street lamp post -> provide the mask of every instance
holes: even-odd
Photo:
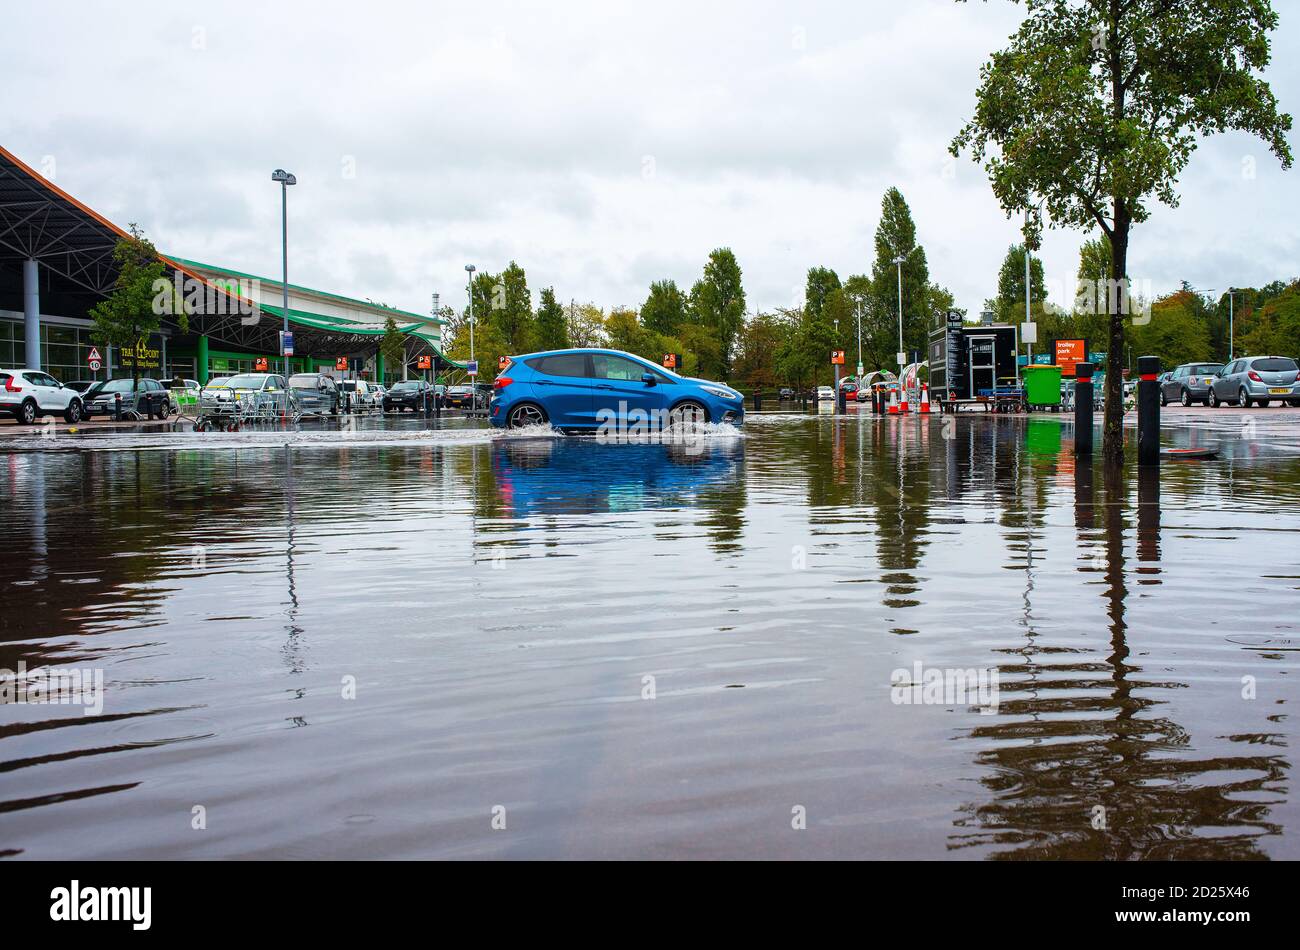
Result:
[[[1229,362],[1233,361],[1234,355],[1234,300],[1235,288],[1230,287],[1227,292],[1229,296],[1230,304],[1230,335]]]
[[[296,185],[296,176],[281,169],[277,169],[273,172],[272,181],[282,184],[282,327],[281,346],[286,382],[290,375],[289,366],[289,357],[284,344],[289,332],[289,320],[287,270],[287,186]]]
[[[900,368],[903,366],[906,356],[904,348],[903,329],[902,293],[901,276],[901,266],[906,261],[906,257],[900,254],[894,258],[892,262],[896,264],[898,275],[898,309],[899,331],[899,346],[898,357]]]
[[[472,287],[473,275],[476,270],[476,266],[472,264],[468,264],[464,266],[467,273],[467,289],[469,308],[470,348],[470,361],[474,362],[474,321]]]
[[[861,322],[861,301],[859,300],[856,307],[857,325],[858,361],[857,362],[857,374],[859,378],[859,383],[864,370],[862,351]]]

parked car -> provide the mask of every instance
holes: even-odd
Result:
[[[478,404],[478,400],[475,395],[474,387],[467,385],[449,386],[445,391],[443,397],[443,405],[450,408],[475,408]]]
[[[1265,408],[1275,399],[1300,407],[1300,369],[1293,358],[1276,356],[1258,356],[1237,359],[1222,368],[1211,383],[1208,398],[1210,406],[1219,406],[1230,402],[1242,407],[1249,407],[1256,403]]]
[[[337,415],[340,411],[342,399],[338,385],[330,375],[323,373],[303,373],[291,376],[288,381],[289,386],[295,395],[301,412],[305,414],[318,415]]]
[[[430,411],[433,407],[433,390],[425,380],[405,380],[394,384],[386,393],[382,403],[383,411],[401,410]]]
[[[128,378],[98,382],[83,394],[83,417],[88,420],[98,416],[112,416],[117,411],[119,395],[121,407],[124,411],[133,411],[139,415],[150,419],[167,417],[173,411],[173,402],[169,393],[158,380],[143,378],[134,381]]]
[[[377,408],[382,408],[382,404],[383,398],[387,390],[382,384],[374,383],[370,383],[373,405]]]
[[[63,383],[64,386],[80,394],[84,394],[89,389],[96,384],[97,380],[78,380]]]
[[[31,425],[42,415],[62,415],[68,423],[75,424],[84,417],[84,402],[80,393],[64,385],[48,374],[38,370],[0,369],[0,410],[10,413],[21,423]]]
[[[290,400],[297,404],[298,400],[296,391],[287,386],[283,376],[269,373],[242,373],[210,381],[202,390],[203,396],[212,398],[218,405],[234,400],[237,394],[259,393],[277,396],[287,391]]]
[[[835,398],[835,392],[832,386],[817,386],[815,393],[817,401],[833,401]]]
[[[787,386],[779,388],[779,399],[782,401],[787,401],[795,399],[795,392],[793,388]]]
[[[841,390],[845,393],[847,399],[855,399],[859,388],[858,383],[853,380],[843,380],[840,385]]]
[[[354,412],[361,412],[380,406],[382,402],[376,403],[369,383],[364,380],[343,380],[338,385],[343,397],[344,406]]]
[[[660,418],[670,424],[692,421],[741,425],[744,417],[742,394],[720,383],[684,377],[633,354],[609,349],[566,349],[511,357],[498,375],[488,417],[494,426],[511,428],[544,423],[561,430],[594,429],[610,421],[623,425]]]
[[[1207,402],[1212,380],[1224,366],[1220,363],[1207,363],[1203,362],[1182,364],[1163,376],[1160,386],[1160,402],[1162,406],[1175,401],[1185,406]]]

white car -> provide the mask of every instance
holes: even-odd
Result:
[[[62,415],[69,424],[76,424],[83,417],[83,404],[80,394],[42,371],[29,369],[0,369],[0,412],[9,412],[21,423],[31,425],[42,415]]]
[[[833,387],[829,386],[818,386],[816,390],[816,397],[818,401],[835,401],[835,391]]]
[[[357,412],[372,409],[383,403],[376,403],[372,386],[364,380],[345,380],[338,385],[345,398],[350,397],[352,411]]]

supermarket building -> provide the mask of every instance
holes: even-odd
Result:
[[[145,376],[193,378],[204,384],[211,376],[258,369],[264,363],[278,372],[283,362],[278,350],[283,317],[281,281],[160,253],[167,277],[194,292],[200,303],[184,328],[177,316],[163,315],[160,329],[126,350],[99,346],[104,365],[97,373],[87,367],[93,344],[89,311],[110,293],[116,276],[112,250],[127,233],[65,192],[4,149],[0,147],[0,367],[39,368],[65,382],[129,374],[136,365]],[[420,356],[430,356],[436,372],[453,375],[465,367],[446,358],[441,349],[441,319],[290,283],[288,287],[289,322],[293,337],[292,372],[324,371],[336,376],[339,357],[349,360],[345,376],[387,381],[406,378]],[[401,365],[387,365],[378,347],[390,317],[406,339]]]

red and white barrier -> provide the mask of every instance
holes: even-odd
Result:
[[[908,394],[906,388],[900,385],[899,389],[901,396],[899,409],[899,413],[904,415],[909,413]]]

